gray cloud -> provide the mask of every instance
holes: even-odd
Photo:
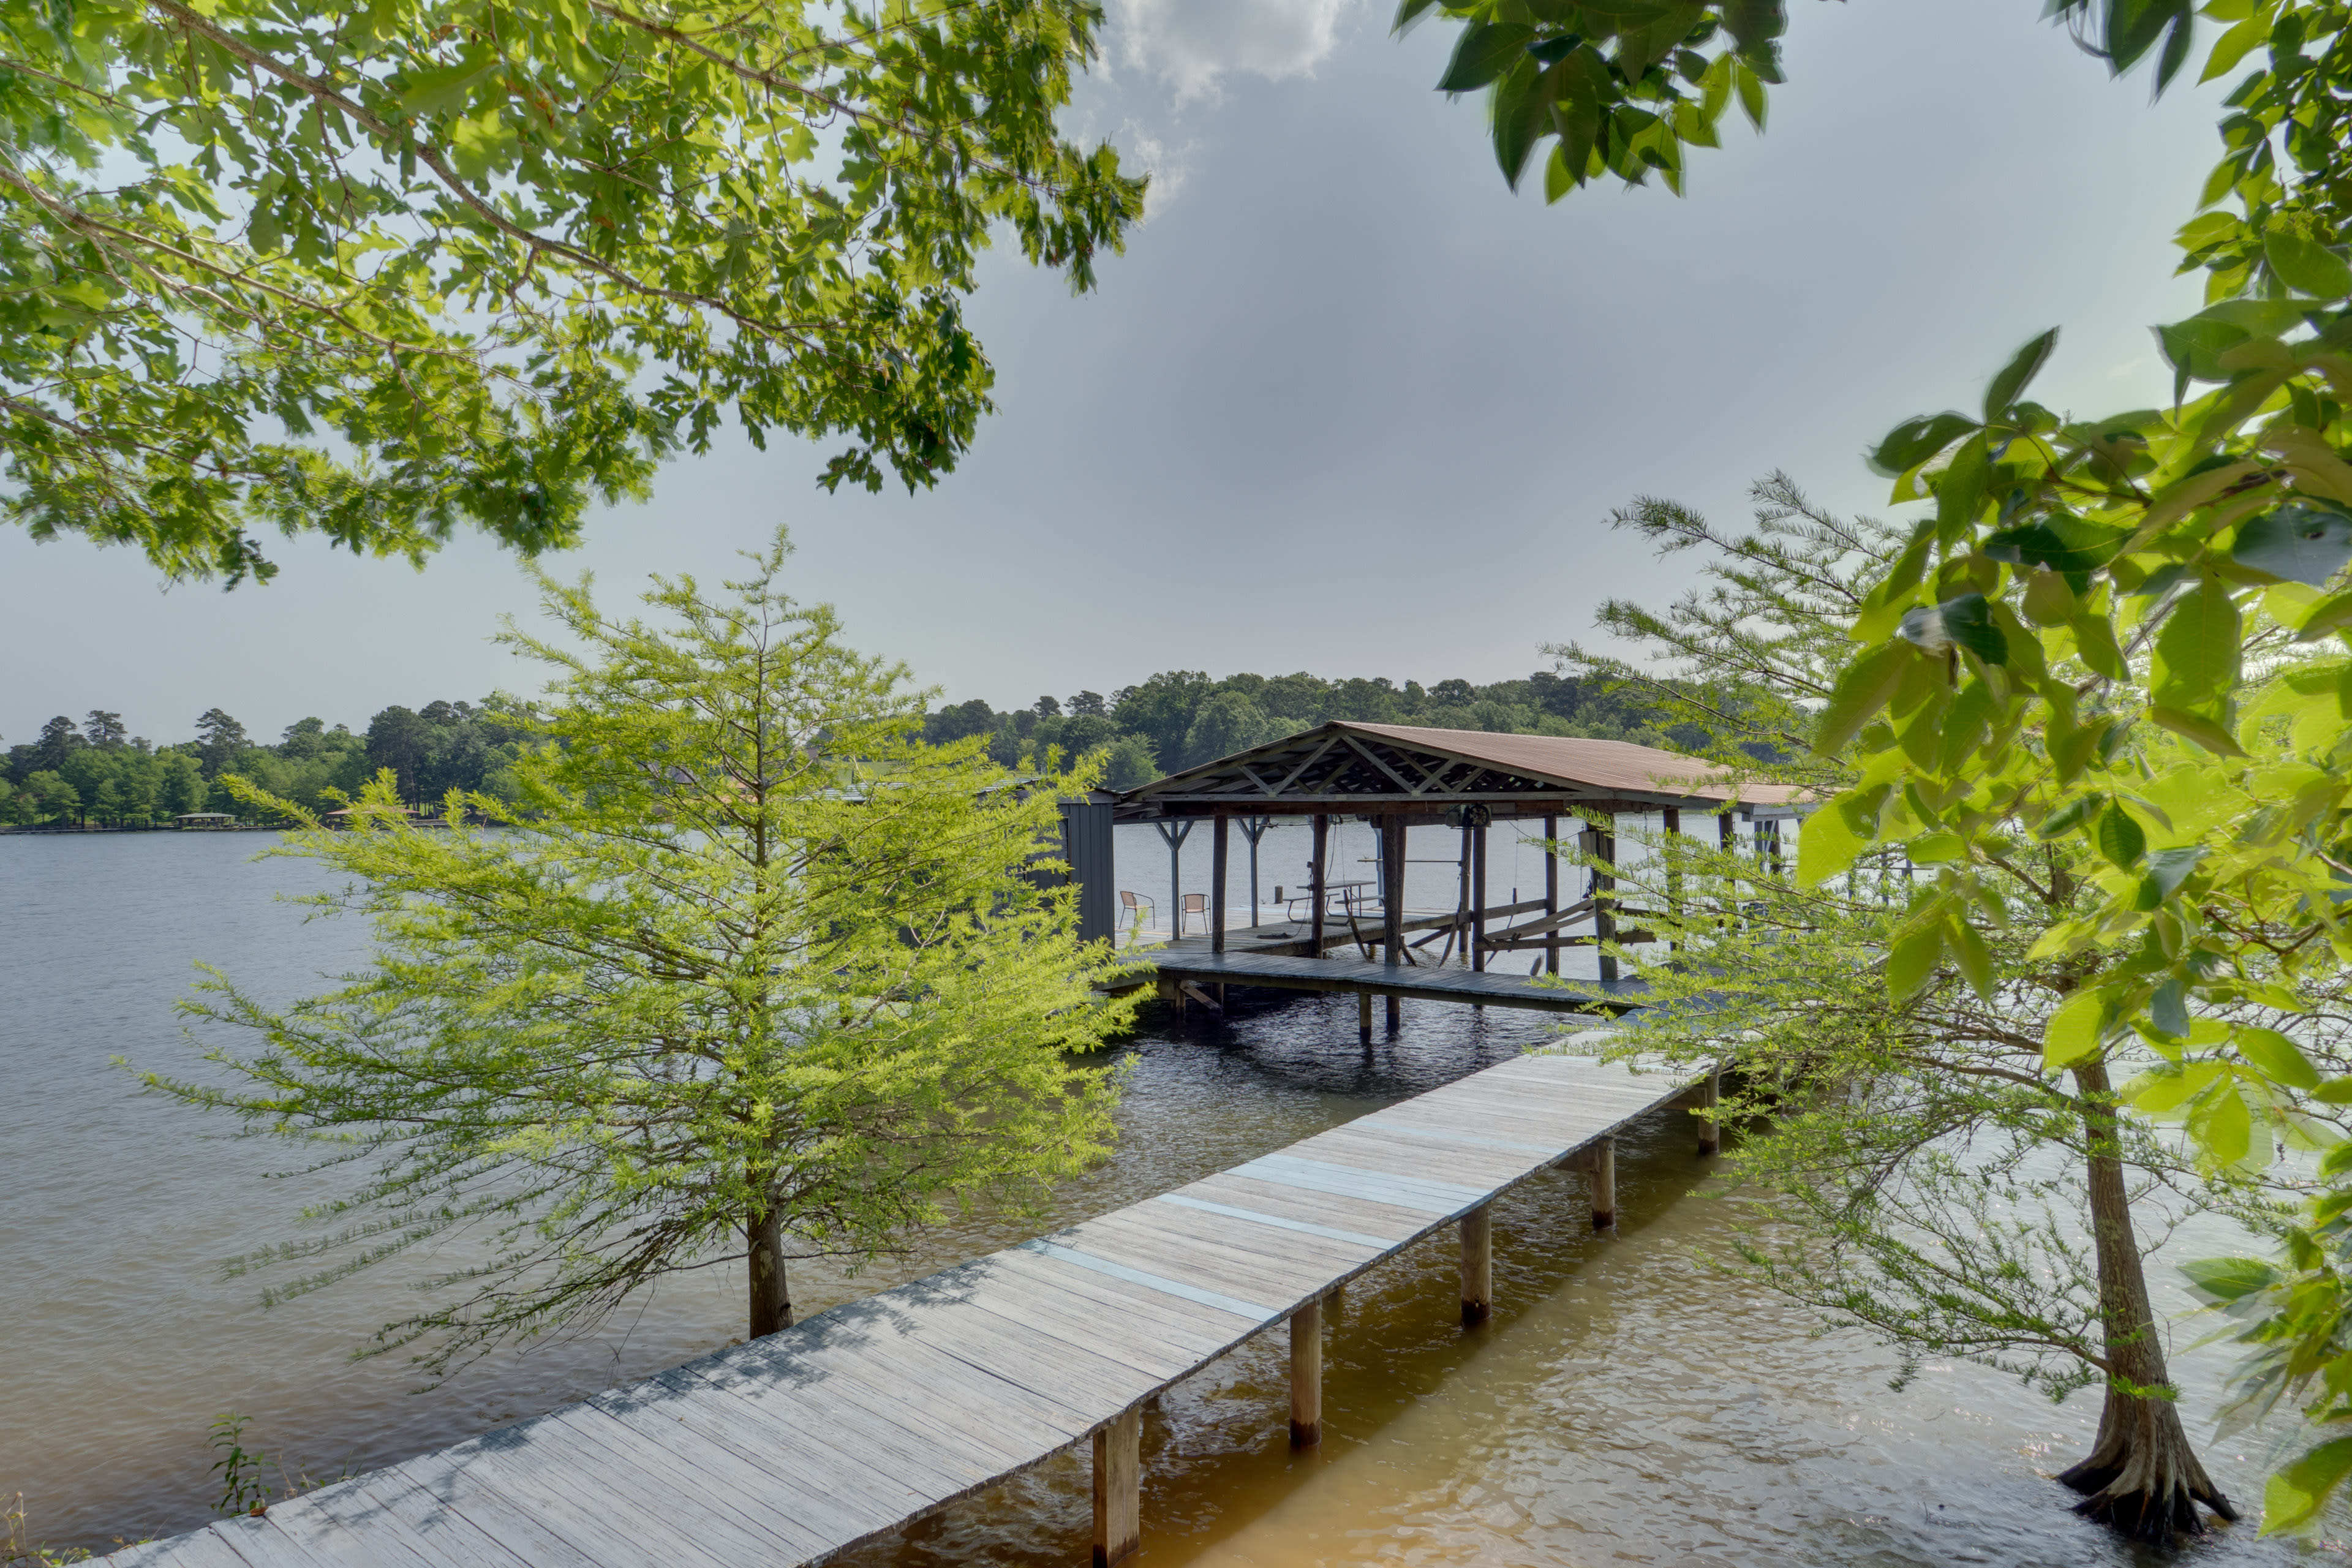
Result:
[[[1357,0],[1114,0],[1118,57],[1124,64],[1174,86],[1180,102],[1217,97],[1224,76],[1248,73],[1273,82],[1310,74],[1333,53],[1339,41],[1339,24]]]

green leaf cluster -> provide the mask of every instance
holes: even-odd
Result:
[[[1515,188],[1545,142],[1552,144],[1543,162],[1544,191],[1550,202],[1602,175],[1638,186],[1654,174],[1677,195],[1683,190],[1685,148],[1718,146],[1717,124],[1734,99],[1757,130],[1766,123],[1768,86],[1782,81],[1778,45],[1786,19],[1780,0],[1401,0],[1395,25],[1401,30],[1434,13],[1464,24],[1438,89],[1455,94],[1483,89],[1487,95],[1496,157]]]
[[[999,228],[1081,289],[1139,214],[1143,190],[1108,145],[1087,151],[1057,135],[1054,120],[1096,47],[1097,8],[1086,0],[887,0],[879,5],[734,7],[585,0],[520,8],[476,0],[395,0],[317,12],[246,1],[85,0],[68,5],[14,1],[0,15],[0,510],[40,538],[69,533],[139,548],[173,577],[268,577],[258,533],[317,533],[356,552],[420,561],[461,525],[530,554],[572,542],[591,503],[642,495],[664,454],[704,448],[730,416],[756,443],[773,431],[849,437],[823,482],[929,484],[953,465],[988,407],[992,369],[961,314],[979,253]]]

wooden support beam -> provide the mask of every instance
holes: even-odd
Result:
[[[1211,897],[1210,904],[1211,950],[1218,953],[1225,950],[1230,818],[1220,813],[1213,821]]]
[[[1614,1138],[1602,1138],[1594,1147],[1591,1167],[1591,1193],[1593,1226],[1595,1230],[1607,1230],[1615,1227]]]
[[[1362,1044],[1370,1046],[1372,1036],[1372,998],[1370,991],[1359,992],[1360,1010],[1360,1039]]]
[[[1720,1126],[1717,1119],[1720,1104],[1721,1071],[1719,1068],[1705,1079],[1698,1105],[1694,1108],[1700,1120],[1698,1152],[1703,1157],[1717,1154],[1720,1149]]]
[[[1682,912],[1681,875],[1674,867],[1675,846],[1669,845],[1664,847],[1668,858],[1665,891],[1668,917],[1678,918]],[[1663,835],[1677,837],[1681,832],[1681,814],[1679,808],[1668,807],[1662,810]]]
[[[1614,876],[1596,867],[1594,876],[1595,929],[1596,943],[1606,943],[1617,936],[1613,891],[1616,882]],[[1601,866],[1614,866],[1615,858],[1614,832],[1592,824],[1587,828],[1591,837],[1591,852]],[[1618,959],[1604,952],[1599,956],[1599,975],[1604,983],[1620,979]]]
[[[1382,902],[1384,961],[1392,964],[1403,963],[1403,895],[1408,831],[1399,817],[1390,816],[1382,822],[1380,890]]]
[[[1462,1320],[1465,1326],[1482,1322],[1490,1316],[1492,1291],[1491,1201],[1469,1212],[1459,1221],[1461,1249]]]
[[[1193,821],[1187,819],[1177,822],[1159,822],[1154,825],[1169,848],[1171,858],[1171,882],[1170,901],[1171,939],[1182,936],[1182,896],[1181,885],[1181,851],[1193,826]]]
[[[1736,844],[1733,813],[1727,811],[1717,815],[1718,848],[1727,855],[1736,852]],[[1737,928],[1736,889],[1727,889],[1722,916],[1718,921],[1718,924],[1733,930]]]
[[[1454,919],[1448,927],[1452,939],[1463,936],[1462,922],[1472,905],[1472,829],[1465,821],[1459,830],[1459,852],[1457,874],[1457,901]],[[1463,942],[1462,961],[1466,966],[1473,962],[1470,942]]]
[[[1187,979],[1180,982],[1180,990],[1182,995],[1199,1003],[1212,1012],[1221,1016],[1223,1009],[1219,1000],[1213,998],[1193,981]]]
[[[1559,863],[1555,847],[1558,832],[1558,816],[1548,815],[1542,818],[1543,832],[1546,841],[1544,908],[1548,921],[1555,920],[1559,911]],[[1557,976],[1559,972],[1559,948],[1557,924],[1550,924],[1547,927],[1553,938],[1546,943],[1545,973]]]
[[[1093,1435],[1094,1565],[1105,1568],[1123,1561],[1139,1549],[1139,1447],[1140,1405],[1131,1406]]]
[[[1312,860],[1310,871],[1310,894],[1312,908],[1310,917],[1310,955],[1323,957],[1325,942],[1325,888],[1329,827],[1328,814],[1318,813],[1312,816]]]
[[[1483,972],[1486,967],[1485,949],[1487,884],[1487,827],[1482,824],[1468,830],[1471,836],[1472,963],[1473,970]]]
[[[1381,824],[1381,924],[1385,925],[1383,959],[1391,963],[1405,963],[1404,942],[1404,817],[1391,815]],[[1388,997],[1388,1032],[1392,1036],[1404,1026],[1404,1010],[1393,994]]]
[[[1320,1299],[1297,1309],[1290,1317],[1290,1433],[1293,1447],[1314,1447],[1320,1439],[1322,1343]]]

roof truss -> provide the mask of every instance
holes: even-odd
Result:
[[[1729,809],[1723,801],[1688,795],[1664,780],[1652,791],[1605,790],[1569,779],[1521,773],[1488,760],[1332,723],[1153,782],[1124,795],[1118,813],[1126,820],[1238,813],[1274,814],[1314,811],[1435,813],[1455,804],[1524,805],[1530,813],[1573,803],[1598,810],[1647,810],[1686,805],[1712,811]]]

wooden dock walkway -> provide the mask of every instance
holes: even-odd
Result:
[[[1641,1008],[1648,986],[1638,978],[1594,979],[1542,977],[1437,964],[1390,964],[1381,961],[1230,950],[1213,952],[1205,945],[1171,944],[1138,952],[1164,984],[1246,984],[1300,990],[1353,993],[1368,1000],[1373,996],[1423,999],[1556,1012],[1619,1015]]]
[[[1320,1435],[1321,1303],[1329,1292],[1445,1225],[1460,1226],[1464,1320],[1484,1319],[1492,1295],[1490,1203],[1538,1172],[1564,1163],[1591,1173],[1595,1226],[1613,1222],[1613,1134],[1632,1120],[1681,1100],[1713,1106],[1717,1079],[1644,1074],[1586,1058],[1530,1055],[1486,1069],[1174,1191],[824,1312],[775,1335],[715,1352],[654,1377],[190,1534],[120,1552],[107,1561],[131,1568],[618,1568],[685,1561],[765,1568],[820,1562],[1092,1439],[1097,1563],[1116,1563],[1139,1545],[1139,1430],[1143,1402],[1278,1321],[1290,1326],[1293,1441],[1312,1444]]]

